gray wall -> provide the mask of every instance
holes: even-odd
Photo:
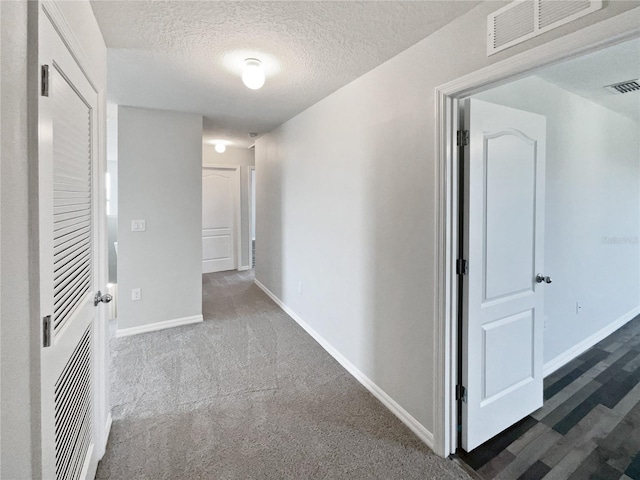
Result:
[[[634,121],[536,77],[530,77],[474,96],[480,99],[543,115],[547,117],[547,130],[545,240],[545,273],[554,279],[552,286],[545,289],[545,316],[548,325],[544,335],[544,363],[558,358],[586,339],[622,318],[633,318],[629,312],[637,312],[640,304],[640,245],[632,241],[619,243],[607,239],[636,239],[640,237],[640,126]],[[581,312],[576,314],[576,301],[582,304]]]
[[[197,115],[120,106],[118,110],[118,168],[119,172],[118,259],[118,329],[137,327],[159,322],[202,315],[201,276],[201,211],[202,117]],[[146,219],[146,232],[131,232],[132,219]],[[131,301],[132,288],[141,288],[141,301]]]
[[[33,329],[38,323],[27,321],[39,317],[39,285],[37,277],[37,239],[30,244],[30,227],[37,226],[37,216],[33,216],[37,202],[31,202],[30,192],[36,192],[32,180],[37,177],[36,162],[29,162],[29,150],[36,136],[29,134],[28,109],[30,104],[27,64],[29,52],[37,51],[35,35],[28,38],[28,7],[26,2],[0,2],[0,46],[1,83],[0,100],[0,236],[1,240],[0,259],[0,342],[0,416],[0,477],[20,479],[35,478],[39,475],[37,463],[31,460],[39,448],[39,404],[37,398],[39,375],[39,332]]]
[[[218,165],[227,165],[240,166],[241,196],[241,243],[242,249],[240,259],[240,265],[243,267],[249,267],[248,251],[249,247],[249,193],[248,189],[249,175],[249,166],[255,166],[255,153],[254,149],[231,147],[228,146],[225,152],[221,154],[216,152],[213,145],[205,144],[203,147],[203,164]]]
[[[429,431],[434,429],[434,336],[436,313],[436,248],[435,159],[434,90],[438,86],[493,63],[638,5],[630,2],[607,2],[605,9],[488,58],[486,54],[486,17],[505,2],[485,2],[434,34],[347,85],[256,142],[257,195],[257,256],[256,277],[344,357],[374,382]],[[303,294],[297,293],[301,281]]]

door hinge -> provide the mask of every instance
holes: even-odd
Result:
[[[458,131],[457,132],[457,146],[463,147],[468,145],[469,143],[469,130],[460,130]]]
[[[49,95],[49,66],[47,65],[42,65],[41,68],[41,96],[48,97]]]
[[[456,273],[459,275],[467,275],[468,271],[468,264],[467,260],[463,259],[458,259],[456,263]]]
[[[50,347],[52,338],[52,326],[51,315],[46,315],[48,316],[43,317],[43,347]]]
[[[461,400],[465,402],[466,402],[467,399],[466,394],[466,389],[464,386],[460,385],[456,385],[455,394],[456,392],[456,401]]]

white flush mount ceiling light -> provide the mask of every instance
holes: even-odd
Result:
[[[250,89],[256,90],[262,87],[265,82],[265,76],[261,61],[255,58],[247,58],[245,61],[245,66],[242,75],[242,80],[246,87]]]
[[[226,150],[226,145],[223,143],[216,143],[214,149],[215,147],[215,151],[219,153],[224,153]]]

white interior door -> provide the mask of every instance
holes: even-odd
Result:
[[[41,361],[41,403],[43,479],[81,479],[94,477],[97,461],[95,452],[94,387],[94,322],[97,310],[92,302],[95,292],[97,266],[96,243],[96,193],[95,170],[97,127],[97,95],[46,15],[39,16],[39,58],[43,75],[48,72],[48,92],[41,92],[39,104],[39,188],[40,300],[42,317],[51,321],[43,321]]]
[[[546,119],[542,116],[469,98],[465,107],[465,121],[471,139],[465,150],[466,171],[465,256],[469,263],[464,285],[463,381],[466,391],[466,400],[462,402],[462,446],[468,452],[543,405],[543,299],[544,283],[537,283],[536,276],[543,271],[545,148]]]
[[[237,257],[239,253],[237,242],[239,223],[236,218],[240,208],[239,179],[238,169],[233,168],[223,168],[205,167],[202,171],[202,196],[203,200],[202,211],[202,272],[207,273],[231,270],[237,268]]]

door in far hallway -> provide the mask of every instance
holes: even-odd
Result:
[[[238,170],[234,167],[207,167],[202,169],[202,196],[203,200],[202,213],[202,272],[207,273],[231,270],[237,268],[238,251],[237,246],[237,236],[238,224],[237,217],[239,210],[239,179]]]

